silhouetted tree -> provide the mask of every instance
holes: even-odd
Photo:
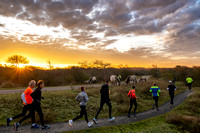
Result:
[[[14,65],[18,68],[19,66],[19,64],[28,64],[29,62],[29,60],[27,58],[20,55],[14,55],[10,57],[7,57],[9,58],[5,61],[8,63],[10,63]]]

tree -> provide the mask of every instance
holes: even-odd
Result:
[[[20,55],[14,55],[10,57],[7,57],[9,58],[5,61],[8,63],[10,63],[14,65],[18,68],[19,66],[19,64],[28,64],[29,62],[29,60],[27,58]]]
[[[50,60],[47,61],[49,69],[52,70],[54,67],[51,62]]]

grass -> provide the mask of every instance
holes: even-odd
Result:
[[[42,107],[44,115],[45,122],[48,123],[64,122],[78,115],[80,111],[79,103],[75,101],[75,97],[77,96],[80,91],[78,90],[66,90],[64,91],[57,91],[45,92],[44,91],[42,95],[46,98],[42,102]],[[152,82],[156,81],[161,89],[160,99],[158,104],[160,105],[169,100],[169,96],[166,89],[168,85],[167,81],[161,80],[149,80],[148,82],[140,83],[136,84],[136,94],[138,98],[137,100],[138,104],[138,108],[137,112],[145,111],[151,109],[154,102],[150,93],[149,90],[152,84]],[[20,94],[5,94],[0,96],[0,125],[6,125],[5,121],[7,117],[12,117],[17,114],[21,112],[23,107]],[[132,85],[122,85],[124,86],[110,87],[111,93],[110,97],[113,109],[112,110],[112,116],[126,115],[129,108],[129,98],[126,96]],[[88,114],[89,119],[92,119],[95,115],[99,107],[100,101],[100,88],[87,88],[86,91],[90,99],[87,106]],[[105,105],[102,111],[99,115],[99,118],[108,118],[108,107]],[[182,83],[179,83],[178,87],[177,94],[184,91],[186,89]],[[24,123],[30,123],[30,120],[29,120]],[[37,114],[36,120],[39,121]]]
[[[99,128],[90,129],[79,131],[74,131],[77,132],[84,133],[88,132],[97,133],[113,133],[111,132],[120,133],[136,133],[134,132],[141,133],[191,133],[196,133],[200,132],[200,101],[199,103],[200,97],[200,92],[199,88],[195,88],[195,93],[192,94],[188,97],[186,101],[177,107],[173,108],[175,109],[169,112],[169,113],[158,116],[151,118],[138,122],[114,126],[103,127]]]

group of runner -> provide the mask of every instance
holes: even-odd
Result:
[[[35,122],[35,111],[38,113],[42,127],[42,129],[48,129],[51,127],[46,125],[45,126],[44,121],[43,114],[41,106],[41,99],[45,99],[41,95],[41,91],[44,86],[44,81],[40,80],[37,83],[37,87],[33,92],[33,88],[36,86],[36,82],[32,79],[29,83],[29,87],[25,90],[21,96],[24,106],[22,112],[22,113],[10,118],[7,118],[7,126],[9,126],[10,122],[15,119],[22,117],[23,117],[21,120],[16,123],[14,123],[14,129],[17,131],[22,122],[26,120],[27,119],[31,118],[32,122],[32,124],[31,128],[39,128],[39,127]],[[112,117],[111,112],[112,114],[112,107],[111,102],[109,97],[110,93],[109,86],[109,81],[106,81],[106,83],[102,85],[100,92],[101,94],[100,107],[95,116],[93,120],[96,125],[98,122],[97,118],[102,109],[105,103],[109,108],[109,121],[111,121],[115,120],[115,117]],[[71,120],[69,120],[69,126],[72,127],[73,122],[84,116],[87,123],[89,127],[93,125],[93,122],[88,120],[86,106],[89,99],[85,91],[85,87],[81,87],[81,91],[75,99],[79,102],[80,102],[80,110],[81,108],[80,115],[79,115]],[[136,118],[137,103],[136,98],[137,100],[137,97],[135,93],[135,86],[132,86],[132,89],[128,92],[127,96],[130,97],[130,106],[128,112],[128,117],[131,117],[131,110],[134,104],[135,108],[134,109],[133,114]],[[159,87],[158,87],[155,82],[151,88],[150,87],[150,91],[152,94],[153,98],[155,102],[153,105],[152,109],[154,109],[156,105],[156,110],[159,111],[158,104],[159,94],[161,91]],[[169,81],[169,86],[168,84],[167,90],[169,91],[170,99],[170,107],[174,107],[174,102],[173,102],[175,90],[176,90],[176,87],[172,81]],[[191,91],[192,82],[193,82],[192,78],[189,76],[186,80],[187,83],[190,91]],[[27,111],[29,111],[29,115],[26,115]]]

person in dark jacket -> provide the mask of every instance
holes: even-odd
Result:
[[[176,87],[171,80],[170,82],[169,80],[169,84],[167,90],[169,91],[170,99],[171,99],[170,103],[170,107],[174,107],[173,98],[174,100],[174,93],[176,89]]]
[[[38,86],[33,93],[30,94],[34,101],[33,103],[35,111],[37,112],[40,118],[40,121],[42,125],[42,130],[47,129],[51,128],[50,127],[44,124],[43,111],[42,113],[41,103],[41,99],[43,99],[45,98],[41,96],[42,92],[43,91],[41,91],[44,86],[44,81],[40,80],[37,82],[37,86]]]
[[[111,121],[115,119],[115,117],[112,117],[111,114],[112,107],[111,102],[109,96],[110,92],[108,84],[108,81],[106,81],[106,83],[102,85],[100,92],[101,94],[101,99],[100,106],[99,110],[98,110],[96,115],[94,119],[93,117],[93,122],[94,120],[95,124],[99,123],[97,122],[97,118],[103,107],[105,103],[108,105],[109,109],[109,121]]]

